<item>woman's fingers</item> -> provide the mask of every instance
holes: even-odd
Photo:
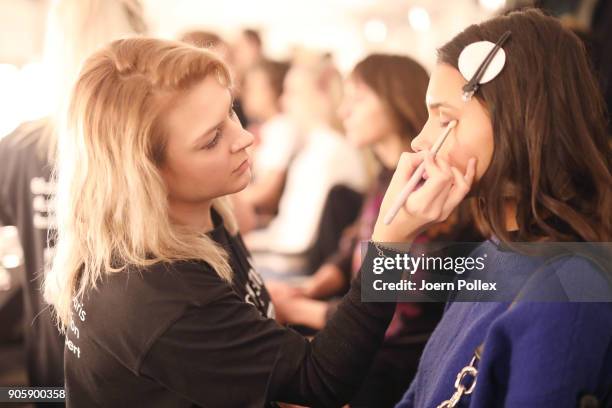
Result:
[[[461,201],[470,190],[475,174],[475,160],[471,159],[468,163],[465,174],[452,167],[444,158],[436,157],[427,151],[417,153],[403,153],[399,161],[397,168],[383,200],[380,213],[374,229],[373,239],[383,242],[398,242],[412,238],[429,225],[445,220],[452,211]],[[403,208],[397,215],[395,220],[389,224],[384,223],[384,217],[400,196],[400,192],[406,187],[408,182],[415,173],[421,177],[416,187],[408,197]]]
[[[476,159],[472,158],[468,162],[466,173],[462,174],[457,168],[453,167],[451,169],[453,176],[453,187],[450,192],[447,200],[442,211],[445,219],[454,210],[470,191],[475,175]]]
[[[423,161],[427,152],[415,153],[409,153],[405,152],[401,154],[398,164],[388,188],[385,194],[381,208],[382,209],[381,214],[386,214],[395,199],[419,166]]]
[[[412,193],[406,203],[405,209],[411,215],[419,216],[431,222],[436,222],[445,220],[461,201],[462,201],[469,191],[475,176],[476,163],[475,159],[469,159],[465,174],[463,174],[457,169],[453,167],[444,159],[440,157],[434,158],[430,155],[425,158],[424,163],[427,178],[419,189]]]
[[[403,152],[400,157],[397,168],[396,173],[403,175],[404,179],[407,180],[410,178],[418,166],[425,160],[428,155],[428,151],[422,151],[417,153],[413,153]]]
[[[412,215],[417,215],[429,221],[435,221],[441,216],[442,206],[439,204],[447,197],[451,184],[452,178],[452,174],[448,165],[443,159],[434,159],[430,153],[424,160],[425,171],[427,177],[419,188],[410,195],[405,207],[407,212]]]

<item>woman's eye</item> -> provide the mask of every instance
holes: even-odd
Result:
[[[441,113],[438,117],[440,127],[444,127],[448,126],[448,124],[454,120],[454,118],[448,115],[442,114]]]
[[[215,136],[208,144],[203,147],[206,149],[211,149],[215,147],[218,143],[220,139],[223,135],[222,129],[221,128],[217,128],[215,132]]]

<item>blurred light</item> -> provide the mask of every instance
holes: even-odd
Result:
[[[364,34],[367,41],[376,43],[380,42],[384,42],[387,36],[387,28],[386,24],[382,21],[377,19],[373,19],[366,22],[364,26]]]
[[[480,6],[490,11],[495,11],[505,6],[506,1],[504,0],[479,0],[479,2]]]
[[[426,31],[430,28],[431,24],[429,13],[424,8],[420,7],[413,7],[409,10],[408,17],[409,23],[412,28],[417,31]]]
[[[14,226],[7,226],[3,227],[0,227],[0,265],[6,269],[18,267],[21,263],[23,254],[19,240],[17,228]]]
[[[351,8],[351,9],[375,6],[377,2],[377,0],[336,0],[337,3],[343,6]]]
[[[7,291],[11,289],[11,276],[8,271],[1,267],[0,268],[0,291]]]
[[[17,74],[19,70],[15,65],[9,64],[0,64],[0,78],[8,77],[17,75]]]
[[[22,106],[21,119],[24,121],[38,119],[49,114],[51,110],[49,95],[50,90],[46,79],[44,67],[42,63],[28,63],[21,68],[20,72],[21,92],[24,97]]]
[[[21,263],[21,260],[19,255],[13,254],[8,254],[4,256],[3,255],[1,262],[2,266],[8,269],[14,268],[18,267]]]
[[[0,104],[0,138],[4,137],[16,128],[20,123],[41,118],[49,114],[52,106],[51,102],[50,85],[46,78],[44,66],[40,63],[28,63],[20,69],[10,64],[0,64]]]
[[[3,92],[0,92],[0,112],[3,112],[0,116],[0,138],[5,136],[17,127],[20,122],[18,105],[15,101],[20,97],[19,90],[19,69],[15,66],[11,64],[0,64],[0,88]]]

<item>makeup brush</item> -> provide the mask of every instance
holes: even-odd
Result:
[[[389,225],[393,220],[410,195],[414,190],[422,178],[425,170],[425,165],[423,161],[417,168],[412,176],[401,191],[396,200],[385,216],[384,221],[384,225]],[[435,156],[439,151],[450,132],[456,125],[458,121],[454,120],[448,124],[443,132],[429,151]]]

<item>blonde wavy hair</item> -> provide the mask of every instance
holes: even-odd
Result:
[[[51,270],[44,283],[44,298],[54,307],[60,329],[64,332],[70,318],[72,298],[80,299],[89,290],[95,288],[103,275],[123,272],[128,266],[145,267],[158,263],[189,259],[206,261],[225,281],[231,281],[232,273],[226,252],[207,236],[186,226],[180,226],[171,222],[168,211],[167,189],[158,169],[163,162],[167,135],[161,122],[162,115],[174,101],[196,83],[211,75],[215,76],[223,86],[231,87],[231,77],[227,67],[215,54],[183,43],[147,38],[132,38],[115,41],[86,60],[72,93],[66,125],[59,146],[56,174],[58,189],[56,197],[57,233],[56,251]],[[213,206],[220,214],[229,233],[236,234],[237,226],[226,198],[214,199]]]

